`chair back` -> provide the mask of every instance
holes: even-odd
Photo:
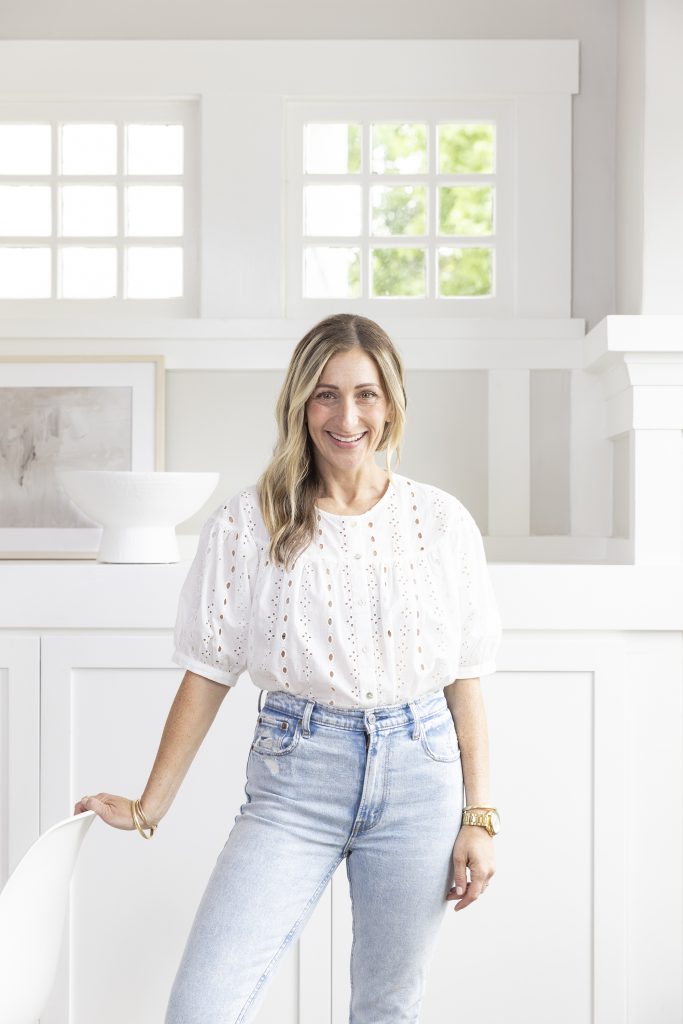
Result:
[[[96,815],[94,811],[86,811],[58,822],[38,837],[19,862],[0,893],[0,1024],[34,1024],[43,1014],[54,984],[60,954],[72,875],[83,840]]]

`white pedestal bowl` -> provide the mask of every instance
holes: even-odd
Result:
[[[152,472],[89,470],[70,470],[57,468],[57,477],[69,497],[85,514],[103,526],[97,561],[113,563],[167,563],[180,561],[175,526],[188,518],[206,502],[218,485],[219,472]]]

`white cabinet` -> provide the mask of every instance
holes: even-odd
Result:
[[[645,1024],[681,1020],[682,837],[673,808],[680,807],[683,638],[683,578],[678,567],[493,564],[491,569],[505,630],[495,675],[482,679],[491,746],[491,794],[501,810],[503,830],[495,842],[497,871],[487,894],[462,913],[448,911],[432,962],[421,1017],[422,1024],[440,1024],[454,1015],[488,1024],[523,1021],[527,1024]],[[184,672],[169,661],[178,593],[189,566],[117,566],[57,563],[0,564],[0,883],[39,833],[70,813],[80,796],[102,790],[139,797],[150,772],[170,705]],[[225,700],[156,836],[147,843],[135,832],[112,830],[97,819],[88,833],[74,875],[68,929],[56,989],[41,1024],[161,1024],[171,984],[204,886],[244,799],[245,770],[259,694],[245,673]],[[286,953],[268,987],[256,1024],[348,1024],[351,916],[346,869],[342,862],[300,938]],[[645,897],[654,883],[653,848],[666,898]],[[649,964],[658,963],[659,985],[652,993]]]
[[[31,631],[0,630],[0,885],[39,833],[70,814],[80,796],[105,791],[135,798],[142,793],[154,760],[167,715],[184,671],[170,662],[177,591],[188,567],[72,565],[44,566],[42,588],[62,596],[55,611],[60,631],[50,630],[49,620],[34,616]],[[95,819],[82,848],[73,878],[69,913],[57,982],[42,1024],[161,1024],[172,982],[203,889],[243,801],[246,764],[259,695],[246,674],[225,700],[172,805],[152,840],[146,842],[134,831],[115,830]],[[299,942],[291,947],[271,982],[257,1024],[327,1024],[331,1019],[331,892],[328,888]],[[5,625],[22,613],[9,599],[10,580],[4,580],[0,612]],[[28,595],[29,578],[38,583],[37,567],[26,565],[22,591]],[[114,629],[99,629],[103,602]],[[81,619],[66,630],[69,608]],[[64,591],[65,573],[79,588]],[[13,565],[0,568],[12,578]],[[158,569],[158,591],[152,580]]]
[[[0,632],[0,886],[4,884],[9,874],[39,833],[40,816],[39,795],[40,749],[40,639],[36,636],[16,634],[8,635]]]

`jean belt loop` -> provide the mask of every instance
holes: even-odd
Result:
[[[310,737],[310,719],[313,708],[315,704],[315,700],[311,698],[307,700],[302,719],[302,733],[304,737]]]
[[[262,703],[263,695],[265,691],[262,688],[259,693],[258,706],[258,711],[260,712],[262,707]]]
[[[420,735],[421,723],[420,716],[415,701],[410,701],[408,702],[413,718],[414,726],[411,739],[415,740],[418,739]]]

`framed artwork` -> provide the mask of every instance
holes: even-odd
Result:
[[[162,471],[164,458],[164,356],[0,356],[0,559],[96,559],[103,528],[77,508],[57,481],[56,468]]]

